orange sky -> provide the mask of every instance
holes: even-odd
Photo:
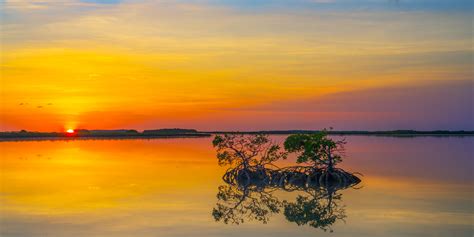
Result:
[[[469,13],[458,9],[430,8],[419,10],[388,5],[381,8],[365,3],[370,9],[363,11],[326,2],[322,10],[311,5],[291,6],[272,5],[270,0],[266,6],[222,4],[207,2],[103,1],[15,1],[2,3],[1,58],[1,102],[0,130],[14,130],[63,131],[68,128],[110,129],[125,128],[191,127],[203,130],[300,129],[316,129],[332,126],[338,129],[472,129],[472,90],[466,90],[472,83],[472,39]],[[386,101],[394,99],[377,92],[392,90],[400,98],[411,98],[423,112],[399,107],[393,101],[385,106]],[[355,109],[349,102],[367,103],[367,99],[379,101],[371,108]],[[459,97],[447,101],[434,95],[452,93]],[[331,98],[349,92],[352,96],[334,103]],[[277,106],[281,104],[298,110],[293,111]]]

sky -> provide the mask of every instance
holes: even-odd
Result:
[[[337,130],[447,129],[452,130],[474,130],[473,81],[473,2],[461,0],[272,0],[182,0],[178,1],[62,0],[0,0],[0,97],[0,130],[64,131],[68,129],[116,129],[120,128],[143,129],[171,127],[192,128],[209,131],[218,130],[318,129],[332,127]]]

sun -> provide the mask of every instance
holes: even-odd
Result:
[[[66,132],[70,134],[73,134],[74,132],[74,130],[72,129],[67,129]]]

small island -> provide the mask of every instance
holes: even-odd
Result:
[[[248,220],[257,220],[263,223],[268,223],[272,214],[283,213],[287,221],[295,223],[299,226],[306,225],[326,231],[333,232],[332,225],[338,221],[342,221],[346,218],[344,206],[340,201],[343,194],[338,191],[356,187],[362,180],[356,175],[363,176],[359,173],[351,173],[335,166],[342,161],[345,156],[344,147],[346,140],[334,140],[328,136],[328,130],[323,130],[319,133],[303,134],[292,134],[286,138],[283,147],[277,144],[266,135],[262,134],[251,135],[233,134],[216,135],[212,143],[216,149],[219,166],[229,166],[222,178],[226,185],[220,185],[216,196],[218,201],[212,211],[212,215],[215,221],[221,221],[226,224],[242,224]],[[296,155],[296,165],[279,168],[274,162],[286,159],[291,152]],[[277,189],[280,192],[297,192],[296,201],[288,200],[280,201],[274,193]]]

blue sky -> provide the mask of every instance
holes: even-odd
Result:
[[[317,10],[396,10],[410,10],[433,11],[473,11],[473,5],[472,1],[466,0],[382,0],[294,0],[290,1],[278,0],[187,0],[189,1],[179,0],[174,2],[197,4],[208,4],[235,7],[241,9],[249,9],[282,8],[305,8]],[[121,0],[81,0],[82,2],[104,4],[114,4],[124,2]],[[138,1],[125,1],[128,2],[140,2]]]

